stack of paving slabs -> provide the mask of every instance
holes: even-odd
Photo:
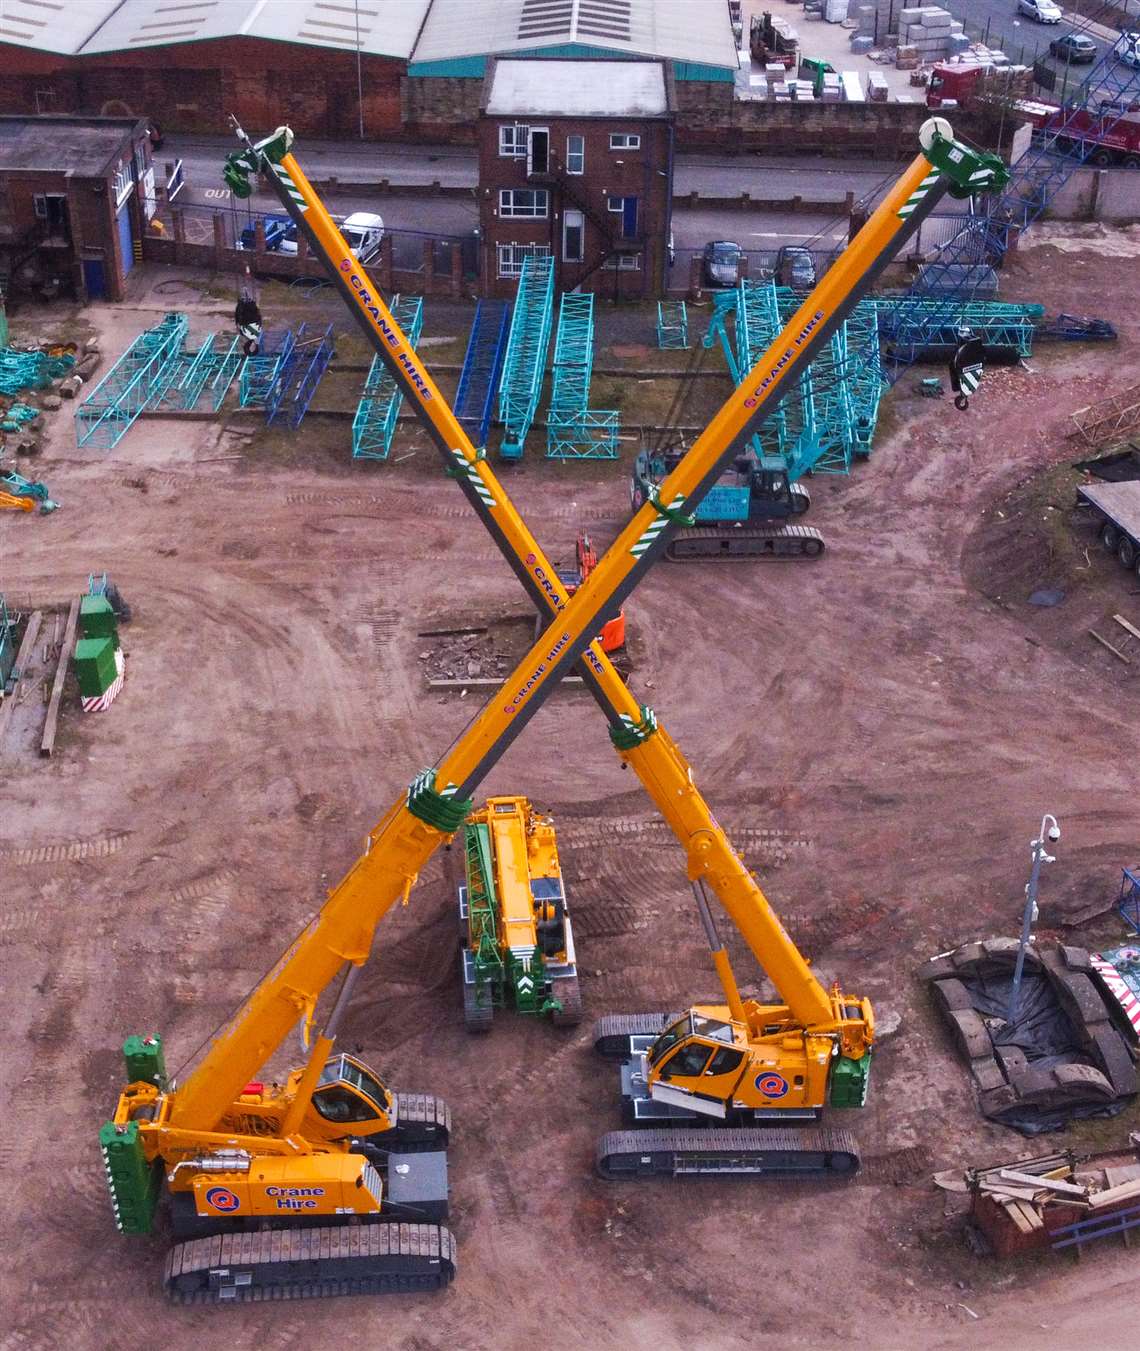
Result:
[[[80,627],[82,635],[76,646],[74,662],[84,712],[105,711],[121,691],[124,681],[124,661],[118,635],[116,618],[112,606],[105,596],[87,596],[82,598],[80,608]]]

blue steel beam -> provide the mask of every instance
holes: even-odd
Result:
[[[487,299],[478,302],[457,389],[455,411],[457,419],[468,433],[474,445],[482,448],[487,440],[495,399],[501,378],[510,319],[511,307],[507,302]]]

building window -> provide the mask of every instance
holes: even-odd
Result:
[[[611,133],[609,139],[609,146],[611,150],[632,150],[640,148],[641,139],[639,134]]]
[[[134,155],[135,175],[136,179],[141,180],[145,174],[147,169],[147,156],[145,142],[140,142],[134,146]]]
[[[566,152],[566,165],[567,173],[574,175],[580,175],[584,173],[584,137],[580,135],[569,135],[567,139]]]
[[[33,198],[34,212],[37,219],[47,219],[47,200],[45,195],[41,194],[35,194]]]
[[[607,195],[606,203],[608,211],[620,214],[624,211],[624,196],[619,196]]]
[[[497,245],[498,263],[498,277],[503,278],[516,278],[521,276],[524,260],[529,256],[550,256],[549,246],[537,244],[519,244],[511,243]]]
[[[544,189],[504,189],[499,192],[499,215],[504,218],[545,218],[548,213],[548,192]]]
[[[613,271],[639,271],[641,267],[641,253],[621,254],[612,256],[605,261],[603,265],[604,270]]]
[[[115,195],[115,203],[116,207],[120,206],[130,194],[134,186],[134,182],[131,170],[131,165],[128,161],[121,164],[116,168],[113,179],[113,188]]]
[[[582,262],[584,258],[584,216],[581,211],[568,209],[563,212],[563,260],[567,262]]]
[[[526,157],[529,127],[516,125],[500,125],[499,130],[499,156],[504,157],[519,158]]]

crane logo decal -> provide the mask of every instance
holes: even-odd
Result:
[[[758,1091],[764,1096],[770,1099],[783,1098],[789,1091],[789,1085],[786,1079],[778,1073],[772,1072],[763,1072],[756,1076],[755,1084]]]
[[[240,1198],[229,1188],[222,1186],[216,1186],[209,1189],[205,1195],[205,1202],[215,1210],[222,1213],[230,1213],[238,1211],[241,1205]]]

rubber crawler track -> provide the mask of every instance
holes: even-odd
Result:
[[[429,1291],[443,1288],[455,1277],[456,1244],[450,1231],[437,1225],[389,1223],[236,1233],[193,1240],[173,1246],[167,1258],[164,1285],[172,1302],[189,1304],[320,1298],[342,1295]]]
[[[624,1059],[632,1054],[630,1039],[635,1036],[647,1035],[656,1036],[677,1016],[660,1012],[603,1016],[596,1021],[593,1030],[595,1051],[606,1059]]]
[[[648,1129],[607,1133],[599,1143],[596,1155],[596,1170],[603,1179],[614,1181],[665,1177],[739,1175],[771,1178],[817,1176],[852,1177],[859,1168],[859,1152],[854,1138],[848,1131],[797,1131],[760,1128],[711,1127],[704,1129]]]
[[[743,526],[739,528],[695,527],[678,531],[667,546],[665,556],[670,561],[734,561],[757,558],[784,559],[821,557],[825,548],[824,536],[811,527],[788,525],[773,529]]]

